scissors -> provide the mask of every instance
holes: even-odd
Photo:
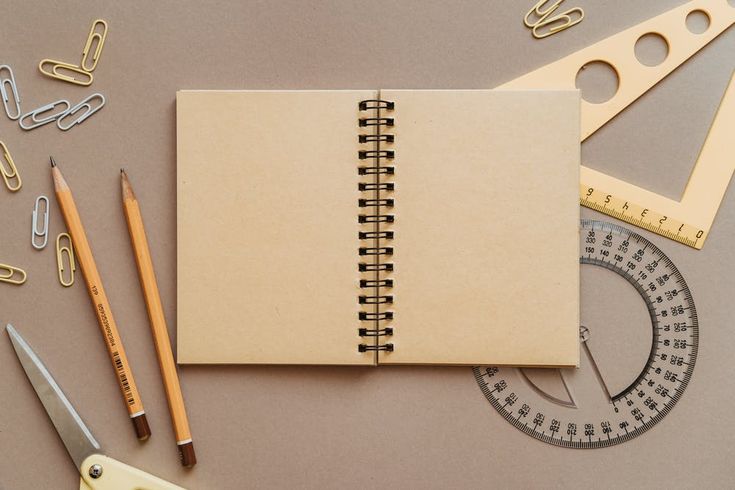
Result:
[[[178,486],[120,462],[103,454],[101,447],[64,394],[59,386],[38,356],[12,325],[8,324],[6,329],[22,367],[48,414],[65,446],[81,475],[80,490],[185,490]]]

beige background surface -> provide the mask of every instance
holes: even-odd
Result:
[[[180,469],[120,203],[118,167],[128,168],[145,215],[172,335],[175,331],[175,90],[183,88],[489,88],[683,2],[679,0],[605,2],[584,0],[567,3],[584,7],[588,17],[577,27],[542,41],[533,40],[520,20],[533,1],[401,2],[374,1],[295,2],[33,2],[3,1],[0,33],[1,61],[13,66],[26,110],[65,96],[75,101],[96,90],[109,97],[107,108],[67,134],[48,126],[25,134],[12,121],[0,116],[0,134],[11,150],[24,178],[24,188],[13,196],[0,187],[0,258],[27,268],[29,281],[22,287],[0,286],[0,323],[13,322],[39,352],[110,455],[191,488],[300,487],[490,487],[727,487],[735,477],[732,415],[735,338],[731,308],[735,279],[731,238],[735,230],[735,193],[730,188],[704,250],[699,252],[641,231],[672,258],[687,279],[698,308],[701,339],[698,363],[691,384],[677,407],[654,429],[629,443],[603,450],[576,451],[552,447],[527,437],[505,422],[482,396],[469,368],[394,367],[368,368],[242,367],[184,367],[181,375],[200,463],[192,472]],[[735,30],[731,29],[583,145],[585,163],[671,196],[679,197],[734,64]],[[64,290],[56,281],[53,249],[37,252],[30,247],[30,215],[36,195],[52,193],[47,154],[53,153],[75,191],[155,434],[142,446],[134,438],[83,286]],[[18,365],[9,342],[0,342],[0,486],[4,489],[77,488],[76,471]],[[107,18],[111,31],[91,89],[42,78],[35,66],[42,57],[77,61],[92,19]],[[54,236],[63,229],[53,198],[51,231]],[[583,209],[583,216],[602,217]]]

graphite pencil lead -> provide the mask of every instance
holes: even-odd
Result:
[[[50,161],[51,167],[56,167],[56,163],[53,157],[54,156],[50,156]]]

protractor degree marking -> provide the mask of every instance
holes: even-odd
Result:
[[[588,401],[575,399],[574,386],[563,386],[568,382],[562,369],[560,380],[539,378],[540,384],[524,382],[519,370],[511,368],[474,368],[477,382],[488,401],[512,425],[528,435],[546,443],[567,448],[596,448],[607,447],[633,439],[657,424],[673,407],[681,397],[692,376],[698,350],[698,322],[693,299],[681,273],[666,255],[648,240],[619,225],[590,220],[582,220],[580,252],[587,246],[594,246],[594,252],[580,255],[580,263],[614,271],[631,285],[646,303],[652,335],[649,355],[642,370],[626,389],[609,397],[610,403]],[[584,355],[591,358],[580,373],[583,377],[592,376],[602,393],[608,386],[595,371],[599,349],[604,353],[605,343],[594,342],[591,346],[583,342],[581,349],[590,352]],[[566,391],[570,400],[574,400],[576,408],[562,404],[548,396],[547,389],[560,382],[552,392],[559,396]],[[634,269],[627,271],[626,263],[635,255],[639,258]],[[625,260],[613,259],[613,251],[622,245],[626,248],[619,252]],[[501,382],[503,390],[491,390],[487,387]],[[658,290],[651,290],[648,283],[653,279]],[[592,385],[587,381],[586,393],[591,394]],[[589,231],[606,233],[604,238]],[[597,239],[585,244],[587,236]],[[533,390],[533,386],[543,390],[543,394]],[[539,371],[534,371],[534,376],[544,375]],[[599,253],[609,249],[610,255]]]

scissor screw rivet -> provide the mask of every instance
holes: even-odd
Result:
[[[96,479],[98,478],[102,475],[103,471],[103,467],[99,464],[93,464],[89,469],[89,474],[92,478]]]

